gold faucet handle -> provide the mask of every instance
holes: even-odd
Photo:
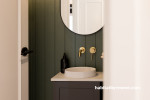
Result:
[[[80,47],[79,50],[79,58],[81,55],[81,53],[85,53],[85,48],[84,47]]]
[[[90,50],[91,56],[91,60],[93,60],[93,54],[97,53],[96,52],[96,48],[95,47],[91,47]]]

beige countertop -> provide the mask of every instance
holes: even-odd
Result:
[[[85,78],[73,78],[65,77],[65,75],[60,72],[59,73],[55,75],[55,76],[51,78],[51,81],[103,81],[103,72],[97,72],[96,76],[95,77]]]

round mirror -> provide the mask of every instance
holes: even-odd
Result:
[[[92,34],[96,32],[102,28],[103,26],[103,0],[61,0],[61,16],[64,23],[67,28],[74,32],[78,34],[85,35]]]

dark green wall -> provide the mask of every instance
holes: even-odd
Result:
[[[85,36],[78,35],[70,31],[66,28],[62,22],[60,15],[60,0],[29,0],[29,37],[30,49],[34,50],[34,53],[30,55],[30,59],[29,61],[30,67],[29,71],[30,77],[30,100],[52,100],[52,86],[50,80],[50,78],[60,71],[60,60],[62,57],[64,52],[66,53],[70,61],[70,66],[89,66],[96,67],[98,71],[102,71],[102,59],[100,59],[100,58],[102,51],[102,44],[103,38],[102,29],[96,33],[91,35]],[[93,56],[93,60],[91,62],[91,56],[89,52],[90,47],[93,47],[91,46],[95,46],[97,50],[96,55]],[[86,53],[81,56],[81,58],[78,58],[78,49],[83,45],[86,49]]]

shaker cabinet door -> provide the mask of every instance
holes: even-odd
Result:
[[[103,84],[99,82],[53,82],[54,88],[54,92],[53,90],[54,96],[53,94],[54,98],[53,100],[102,100],[102,91],[100,90],[95,90],[95,86],[100,86]]]

